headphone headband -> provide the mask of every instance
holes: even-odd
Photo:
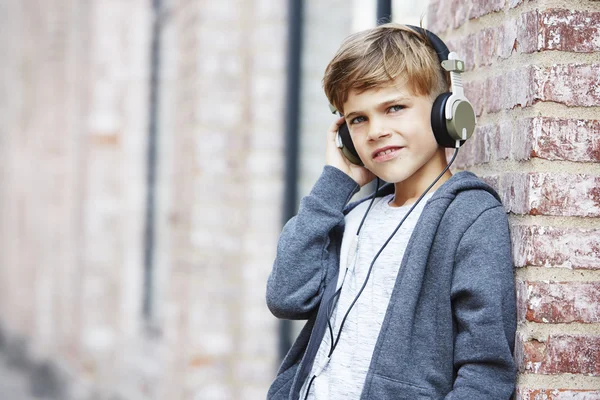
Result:
[[[448,48],[444,42],[436,35],[432,32],[424,28],[419,27],[411,25],[404,25],[423,35],[428,39],[436,53],[441,63],[446,60],[447,60],[450,52]]]

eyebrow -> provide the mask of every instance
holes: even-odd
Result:
[[[379,103],[375,108],[379,108],[386,107],[395,103],[404,102],[408,100],[408,98],[404,96],[399,96],[392,99]],[[345,115],[345,118],[350,118],[354,115],[357,115],[361,113],[361,111],[353,111]]]

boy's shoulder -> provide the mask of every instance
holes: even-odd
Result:
[[[485,215],[485,220],[489,225],[490,232],[497,232],[500,228],[502,231],[508,222],[508,217],[498,194],[495,189],[471,172],[464,171],[454,175],[455,179],[444,192],[436,193],[440,199],[446,198],[444,207],[442,219],[444,223],[459,230],[465,229],[469,227]]]
[[[501,198],[495,189],[472,172],[468,171],[462,171],[457,173],[440,187],[432,199],[433,200],[438,197],[450,197],[457,206],[461,206],[464,203],[472,208],[481,209],[485,209],[502,205]]]
[[[503,226],[507,216],[499,195],[494,188],[473,173],[468,171],[463,171],[456,174],[437,190],[431,201],[440,200],[437,209],[441,219],[444,223],[457,228],[471,226],[476,221],[483,215],[493,215],[492,219],[495,226]]]

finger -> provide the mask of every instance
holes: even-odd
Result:
[[[345,121],[343,117],[340,117],[333,123],[332,124],[329,128],[327,135],[329,141],[336,142],[336,139],[337,133],[340,127],[344,122]]]
[[[337,133],[337,132],[342,124],[344,123],[345,119],[344,117],[340,117],[334,121],[330,126],[329,131],[332,132]]]

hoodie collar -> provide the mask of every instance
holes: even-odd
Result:
[[[460,192],[468,190],[483,190],[491,193],[498,201],[502,201],[496,191],[490,186],[481,180],[473,173],[469,171],[462,171],[455,174],[438,188],[428,202],[432,202],[439,198],[446,197],[454,198]],[[394,185],[391,183],[385,183],[377,192],[376,197],[382,197],[394,193]],[[350,204],[348,206],[344,212],[347,213],[364,201],[372,199],[373,195],[370,195],[366,197]]]

